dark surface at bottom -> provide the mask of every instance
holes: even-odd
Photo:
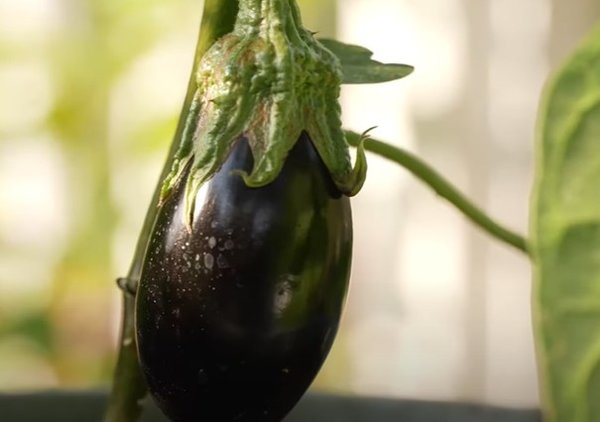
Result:
[[[537,410],[515,410],[456,403],[427,402],[373,398],[325,395],[308,393],[283,422],[422,422],[541,422],[541,416]],[[28,394],[0,394],[0,422],[88,422],[101,421],[107,397],[104,392],[70,392],[53,391]],[[166,420],[150,400],[146,400],[147,405],[142,420],[144,422],[165,422]]]

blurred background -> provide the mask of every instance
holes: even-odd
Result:
[[[202,6],[199,0],[0,0],[0,390],[9,391],[54,388],[100,388],[108,385],[114,363],[121,298],[113,280],[126,273],[141,224],[175,127],[191,66]],[[530,317],[530,266],[524,255],[487,237],[403,170],[372,155],[368,180],[362,193],[353,200],[356,236],[352,284],[343,323],[335,347],[313,388],[340,393],[487,403],[517,407],[537,405],[538,395]],[[344,87],[342,99],[346,127],[360,131],[377,124],[373,136],[410,149],[435,166],[484,209],[511,228],[526,233],[536,110],[544,80],[600,16],[600,3],[587,0],[299,0],[307,28],[373,49],[377,60],[413,64],[417,71],[407,79],[381,85]]]

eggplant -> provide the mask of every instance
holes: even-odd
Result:
[[[350,274],[352,242],[352,219],[349,199],[338,190],[307,134],[303,133],[289,153],[277,178],[265,187],[248,188],[240,174],[251,171],[254,163],[247,139],[242,136],[235,142],[224,164],[196,193],[192,224],[186,224],[184,213],[185,183],[189,173],[187,169],[161,207],[149,243],[136,298],[136,336],[141,368],[154,399],[165,414],[174,421],[241,422],[274,422],[282,420],[308,388],[325,360],[337,332]]]

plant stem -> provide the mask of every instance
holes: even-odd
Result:
[[[132,422],[139,419],[142,410],[141,401],[147,394],[147,388],[140,370],[137,354],[134,319],[135,299],[134,294],[140,277],[147,244],[157,215],[161,184],[171,167],[174,154],[180,143],[194,93],[196,89],[195,75],[198,64],[203,54],[218,38],[232,30],[237,13],[237,0],[205,0],[201,26],[193,67],[176,132],[163,169],[148,210],[139,236],[131,265],[127,277],[120,282],[123,292],[123,306],[122,323],[119,347],[119,353],[105,420],[107,422]]]
[[[395,162],[406,169],[433,189],[439,195],[447,200],[458,209],[469,219],[489,234],[529,255],[529,248],[524,237],[504,227],[495,221],[479,208],[471,202],[456,188],[436,171],[417,157],[409,152],[381,141],[369,138],[364,142],[365,149]],[[346,131],[347,140],[352,146],[357,146],[362,136],[350,131]]]

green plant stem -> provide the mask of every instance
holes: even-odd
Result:
[[[381,141],[369,138],[364,142],[365,149],[393,161],[406,169],[430,187],[439,195],[447,200],[458,209],[469,219],[493,237],[514,247],[529,255],[529,247],[524,237],[504,227],[495,221],[479,208],[471,202],[456,188],[436,171],[417,157],[409,152]],[[347,140],[352,145],[357,147],[362,136],[357,133],[346,131]]]
[[[128,274],[121,285],[123,292],[123,305],[122,322],[118,356],[105,422],[132,422],[139,419],[142,410],[141,402],[147,393],[147,388],[139,367],[135,337],[134,315],[135,303],[134,293],[140,278],[146,248],[158,211],[159,198],[162,181],[171,168],[174,153],[179,145],[196,86],[195,77],[197,66],[203,54],[218,38],[232,30],[237,13],[237,0],[205,0],[200,32],[192,71],[187,92],[175,135],[141,230]]]

